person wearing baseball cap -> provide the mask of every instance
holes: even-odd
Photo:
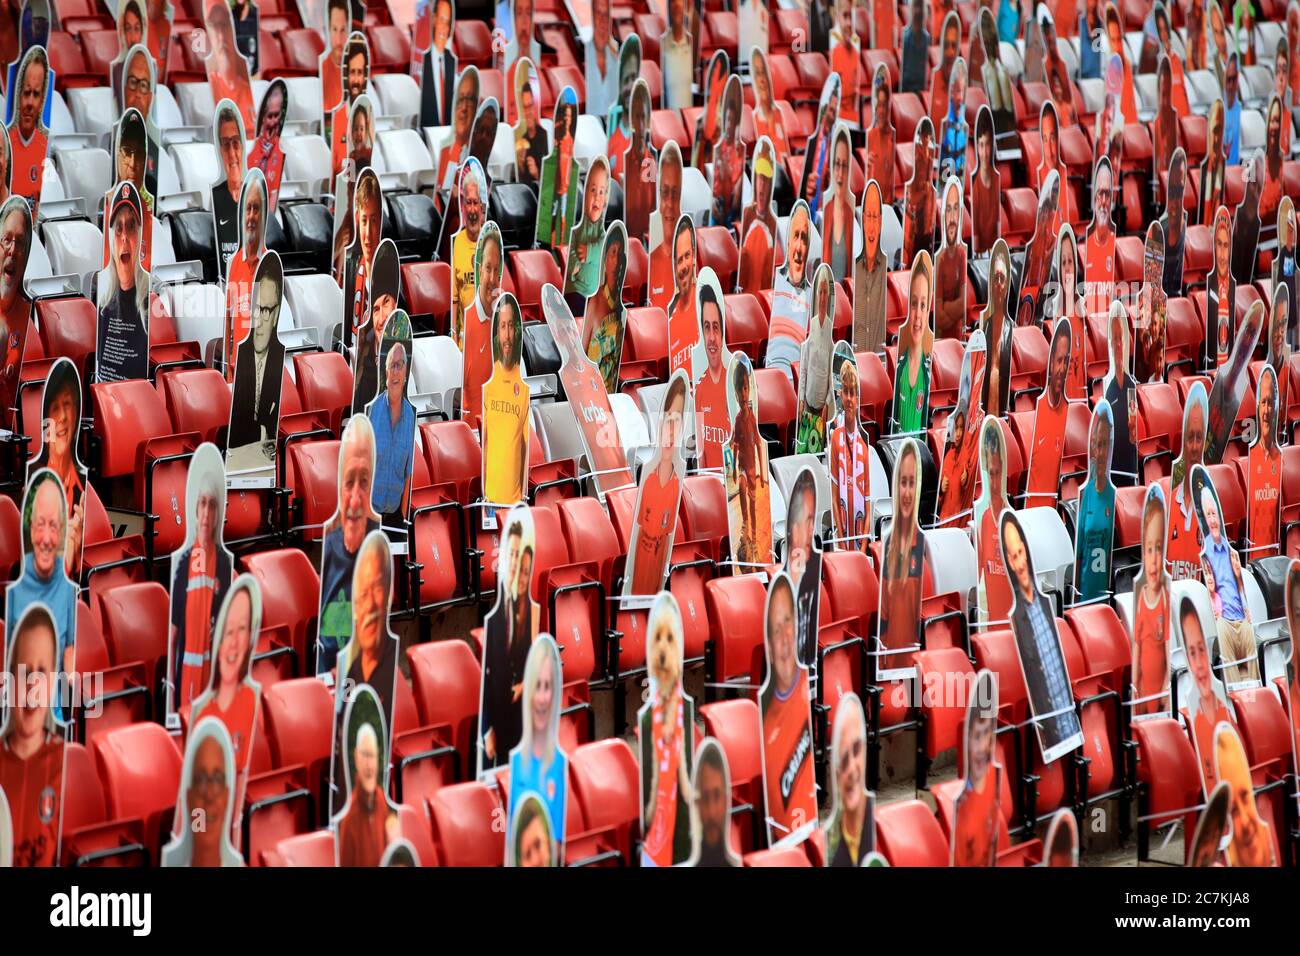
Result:
[[[142,214],[140,197],[134,185],[124,181],[114,189],[109,216],[108,262],[98,276],[97,301],[99,312],[96,360],[97,374],[100,381],[115,381],[148,377],[148,298],[150,279],[140,260]]]

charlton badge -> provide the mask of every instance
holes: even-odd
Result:
[[[37,806],[40,822],[46,825],[50,824],[54,819],[56,807],[56,795],[52,786],[46,786],[40,792]]]

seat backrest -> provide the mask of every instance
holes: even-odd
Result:
[[[927,805],[919,800],[904,800],[880,807],[876,814],[877,835],[880,850],[892,866],[945,866],[949,864],[949,847],[938,821]]]
[[[306,648],[309,637],[314,630],[312,623],[318,613],[320,584],[317,570],[302,550],[297,547],[250,553],[242,558],[243,568],[257,579],[261,587],[262,601],[262,628],[266,629],[283,625],[288,628],[295,648]]]
[[[290,867],[333,867],[335,863],[335,841],[334,832],[328,828],[298,835],[281,840],[276,844],[275,851],[282,865]]]
[[[719,743],[726,757],[733,788],[742,786],[761,776],[761,732],[758,706],[753,699],[739,698],[706,704],[700,708],[706,735],[715,738]]]
[[[433,833],[441,861],[445,866],[504,866],[505,846],[505,828],[494,825],[501,806],[492,789],[486,784],[475,781],[444,786],[428,800]]]
[[[480,667],[468,643],[460,639],[434,641],[417,645],[407,650],[414,696],[422,725],[450,724],[456,736],[456,745],[463,758],[469,758],[471,728],[478,714],[481,675]]]
[[[263,715],[273,758],[277,767],[301,764],[308,766],[330,756],[334,710],[331,693],[322,681],[313,676],[277,682],[263,692]]]
[[[166,588],[157,581],[118,585],[100,594],[100,618],[112,661],[116,665],[140,661],[150,664],[168,656],[168,644],[170,599]]]
[[[91,384],[92,405],[95,418],[95,430],[101,440],[101,476],[110,477],[132,474],[136,468],[139,447],[150,439],[174,433],[162,398],[148,381],[136,379],[109,383],[103,382]]]
[[[581,745],[572,752],[570,763],[576,792],[588,830],[630,824],[636,827],[641,813],[638,762],[626,741],[620,738],[609,738]]]
[[[764,632],[763,617],[766,595],[764,576],[760,574],[745,574],[732,577],[715,578],[706,584],[705,591],[710,628],[715,639],[715,659],[716,679],[722,680],[739,675],[748,675],[753,683],[761,676],[751,671],[754,662],[755,650],[762,645]]]
[[[93,746],[100,777],[103,784],[107,816],[116,820],[138,817],[147,820],[173,806],[177,798],[181,772],[181,754],[172,738],[159,723],[143,722],[110,729],[96,736]]]

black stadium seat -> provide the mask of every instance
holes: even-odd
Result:
[[[172,241],[177,261],[195,260],[203,264],[205,282],[216,282],[218,278],[215,231],[214,221],[211,213],[201,209],[179,211],[170,217]]]
[[[531,249],[534,243],[538,203],[536,194],[532,187],[521,183],[503,183],[493,185],[489,202],[489,216],[501,229],[502,239],[507,251],[515,249]]]
[[[323,204],[311,202],[280,203],[280,211],[286,236],[292,250],[285,264],[288,270],[329,273],[333,244],[333,228],[332,215]]]

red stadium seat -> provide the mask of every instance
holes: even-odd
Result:
[[[505,828],[495,824],[504,809],[498,791],[481,782],[467,782],[444,787],[433,796],[430,802],[430,815],[433,837],[441,863],[446,866],[503,867],[505,858]]]
[[[451,309],[451,266],[445,262],[412,262],[403,264],[401,270],[403,287],[412,320],[429,320],[437,330],[444,331],[448,328],[448,319]]]
[[[421,725],[445,725],[451,729],[455,747],[460,757],[461,777],[471,776],[476,759],[473,732],[479,709],[480,668],[468,643],[458,638],[421,644],[407,649],[413,690]]]
[[[231,396],[230,388],[222,374],[214,369],[186,369],[161,373],[157,378],[175,432],[198,432],[203,440],[223,445],[222,434],[229,424]]]
[[[171,826],[181,776],[181,755],[173,738],[158,723],[138,723],[109,730],[95,739],[93,747],[100,778],[103,784],[107,816],[113,820],[139,819],[143,821],[143,836],[150,855],[155,857]]]
[[[457,55],[462,70],[470,64],[482,69],[492,66],[493,55],[493,43],[488,24],[484,21],[465,18],[456,20],[454,31],[453,48]]]
[[[638,764],[632,750],[622,738],[612,738],[585,744],[574,751],[570,759],[571,783],[570,798],[576,800],[582,811],[587,833],[603,831],[626,865],[632,865],[640,823],[641,805]],[[577,862],[569,855],[567,863]]]
[[[314,643],[316,618],[320,603],[320,582],[316,568],[302,551],[294,547],[247,554],[241,558],[243,569],[254,576],[262,588],[262,629],[284,628],[287,638],[304,673],[314,673],[315,664],[314,655],[308,656],[308,650]]]
[[[1153,824],[1163,825],[1180,819],[1186,832],[1194,832],[1196,817],[1195,809],[1203,800],[1200,766],[1187,733],[1176,719],[1160,718],[1133,723],[1133,736],[1137,746],[1139,779],[1143,786],[1139,793],[1139,860],[1145,860],[1149,827]],[[1189,840],[1184,851],[1190,853],[1191,845]]]
[[[330,430],[336,435],[340,434],[342,419],[351,407],[354,385],[352,373],[345,358],[340,353],[332,352],[301,353],[294,353],[293,358],[299,396],[304,410],[318,410],[327,414]]]
[[[145,681],[154,702],[154,714],[160,713],[164,702],[163,680],[165,676],[170,626],[170,601],[167,588],[155,582],[120,585],[99,595],[99,617],[111,663],[117,666],[136,664],[142,668]]]
[[[746,683],[757,684],[762,673],[764,628],[762,616],[766,595],[765,578],[760,574],[743,574],[738,576],[717,578],[706,584],[706,600],[714,647],[711,679],[718,683],[740,678]]]
[[[317,677],[305,677],[276,683],[264,692],[262,701],[264,720],[273,764],[276,769],[300,765],[305,770],[308,786],[318,801],[318,807],[325,808],[334,734],[334,702],[330,689]]]
[[[322,525],[335,513],[337,506],[339,441],[333,440],[303,442],[290,446],[285,471],[287,487],[290,493],[289,506],[293,515],[292,526],[306,540],[318,540],[322,534]]]
[[[948,866],[950,854],[948,844],[937,820],[925,803],[914,799],[900,801],[878,808],[876,815],[877,834],[879,849],[892,866]]]

